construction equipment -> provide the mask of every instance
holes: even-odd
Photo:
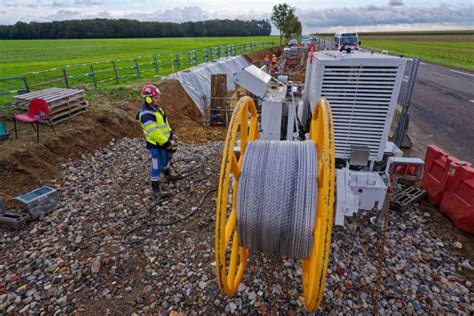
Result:
[[[235,75],[235,81],[258,98],[258,105],[262,110],[259,120],[253,99],[243,97],[236,106],[229,127],[221,166],[216,213],[216,231],[215,242],[216,272],[220,289],[229,296],[234,296],[243,277],[249,250],[288,255],[303,261],[303,287],[306,310],[314,312],[321,303],[328,263],[333,216],[336,224],[343,225],[345,216],[350,216],[362,209],[382,211],[389,201],[385,201],[389,174],[385,174],[388,161],[400,164],[415,163],[394,157],[399,155],[399,149],[393,144],[388,145],[388,132],[399,92],[405,64],[405,58],[372,53],[327,51],[310,54],[306,62],[306,75],[303,94],[299,83],[275,79],[256,67],[250,66]],[[317,200],[315,209],[311,202]],[[337,178],[337,192],[334,186]]]
[[[24,212],[29,214],[33,220],[39,219],[47,214],[52,211],[58,208],[60,203],[60,199],[58,191],[53,188],[47,186],[43,186],[36,189],[27,193],[20,195],[15,198],[21,205]]]
[[[258,117],[255,105],[252,99],[244,96],[239,102],[233,114],[229,127],[224,150],[219,181],[216,215],[216,237],[215,242],[216,272],[220,289],[229,296],[233,296],[236,292],[244,274],[249,249],[241,246],[237,229],[237,202],[239,191],[239,180],[248,144],[257,140],[259,136],[258,127]],[[312,118],[309,138],[314,142],[318,158],[317,179],[317,208],[307,212],[315,212],[314,238],[310,255],[303,260],[303,273],[302,277],[305,301],[308,311],[313,311],[319,307],[322,297],[329,259],[334,196],[334,141],[332,127],[331,111],[328,102],[322,99],[315,108]],[[240,155],[237,160],[234,150],[239,135],[240,139]],[[231,240],[230,259],[226,260]],[[228,191],[232,188],[230,196]],[[248,123],[250,118],[250,128]]]

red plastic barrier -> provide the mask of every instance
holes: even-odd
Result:
[[[456,165],[448,181],[444,196],[441,203],[440,210],[445,214],[450,217],[458,228],[469,233],[474,234],[474,168],[470,166],[465,166]]]
[[[433,205],[439,206],[443,198],[450,169],[453,163],[460,162],[456,158],[448,155],[441,149],[433,145],[429,145],[426,152],[424,173],[421,181],[421,185],[426,191],[428,198]]]

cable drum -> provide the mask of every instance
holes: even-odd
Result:
[[[269,254],[279,254],[301,259],[309,258],[313,245],[313,233],[315,225],[318,186],[317,181],[318,172],[316,146],[313,141],[279,141],[255,140],[247,144],[239,180],[236,209],[237,221],[237,231],[241,245],[253,251],[263,252]]]

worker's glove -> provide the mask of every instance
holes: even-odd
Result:
[[[178,145],[177,141],[173,140],[170,140],[170,144],[167,148],[168,152],[170,156],[170,157],[177,151]]]

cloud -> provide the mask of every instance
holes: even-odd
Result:
[[[94,13],[84,13],[83,11],[77,10],[58,10],[55,14],[42,18],[41,21],[56,21],[76,19],[84,19],[105,18],[115,18],[107,11],[102,11]]]
[[[4,3],[6,4],[2,4],[6,7],[19,8],[38,8],[38,5],[33,3]]]
[[[47,21],[54,21],[70,19],[77,19],[81,18],[81,12],[76,10],[58,10],[56,13],[43,18],[40,20]]]
[[[383,5],[372,5],[349,7],[338,7],[323,9],[303,9],[297,8],[296,13],[302,24],[304,33],[321,32],[332,32],[333,30],[350,29],[362,31],[381,30],[410,30],[410,26],[414,30],[438,29],[443,28],[447,29],[474,28],[472,13],[474,9],[474,4],[469,2],[464,5],[440,4],[436,6],[405,6],[403,0],[389,0]],[[4,12],[0,19],[0,24],[13,24],[19,21],[48,21],[72,19],[109,18],[125,18],[146,21],[176,22],[195,21],[214,19],[232,19],[251,20],[270,19],[271,11],[237,10],[231,11],[228,7],[222,6],[215,9],[203,9],[203,6],[193,5],[174,7],[165,6],[153,12],[147,11],[147,7],[143,5],[135,5],[145,0],[131,0],[130,5],[124,9],[107,5],[111,1],[99,0],[24,0],[22,5],[12,0],[8,0],[0,9]],[[24,10],[25,5],[39,6],[28,10]],[[273,34],[278,32],[274,27]]]
[[[89,5],[96,6],[105,4],[105,0],[75,0],[75,4],[78,5],[82,5],[91,6]]]
[[[389,0],[389,5],[392,6],[403,6],[404,4],[402,0]]]
[[[300,10],[297,12],[302,24],[305,33],[317,31],[325,31],[329,29],[340,28],[345,28],[356,29],[360,27],[372,27],[375,31],[378,26],[387,25],[395,26],[398,25],[418,25],[423,24],[428,25],[457,25],[472,28],[474,24],[472,20],[472,13],[474,9],[474,5],[460,6],[455,6],[444,4],[434,7],[412,7],[400,6],[394,7],[386,5],[384,6],[369,6],[353,7],[333,8],[322,10],[309,9],[307,10]]]

